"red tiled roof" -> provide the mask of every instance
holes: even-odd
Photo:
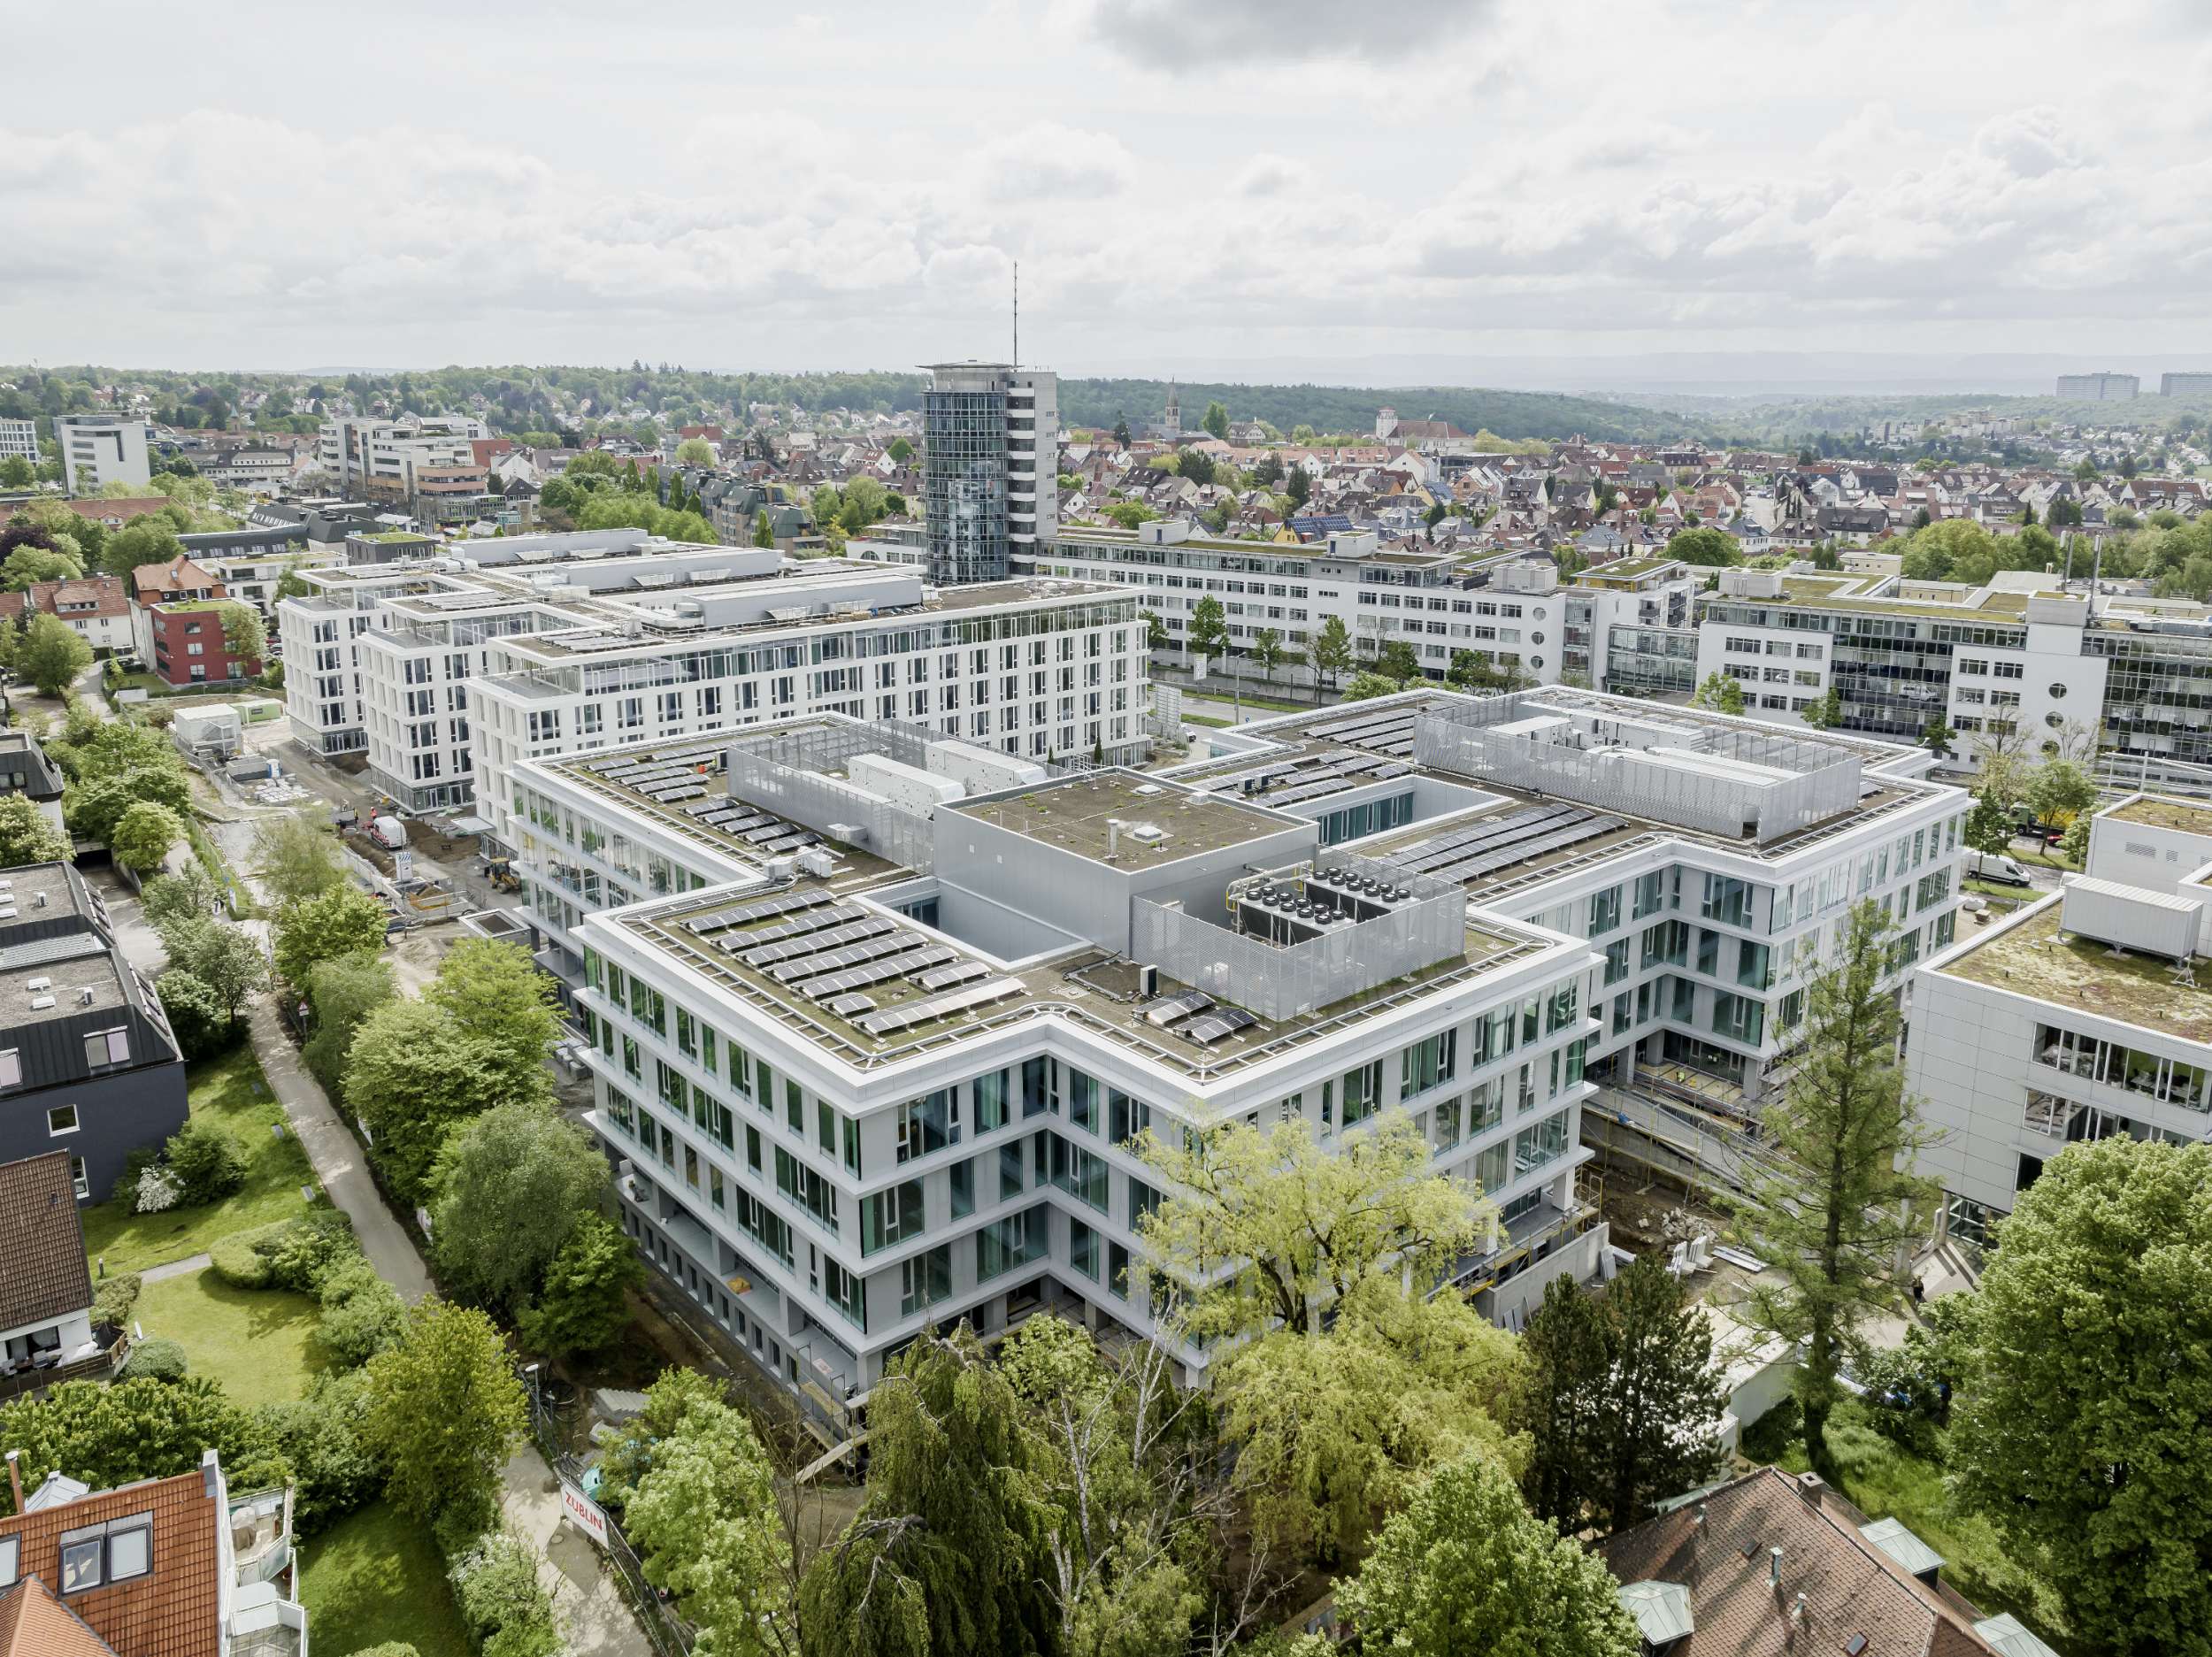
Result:
[[[173,503],[169,496],[157,494],[147,497],[95,498],[68,499],[64,503],[83,518],[103,522],[113,518],[127,521],[161,510]]]
[[[215,1502],[213,1481],[203,1469],[169,1478],[144,1481],[27,1515],[0,1518],[0,1535],[20,1538],[19,1572],[58,1585],[61,1581],[59,1538],[84,1527],[144,1514],[152,1519],[152,1569],[143,1576],[65,1596],[61,1602],[116,1652],[130,1657],[215,1657],[219,1649],[220,1525],[227,1521]]]
[[[1784,1653],[1793,1605],[1801,1593],[1806,1604],[1805,1630],[1795,1641],[1797,1650],[1840,1653],[1855,1633],[1867,1636],[1866,1657],[1990,1657],[1993,1650],[1947,1600],[1910,1576],[1858,1531],[1857,1517],[1823,1488],[1812,1501],[1796,1479],[1770,1466],[1719,1487],[1702,1500],[1617,1534],[1596,1549],[1622,1585],[1655,1580],[1689,1589],[1695,1630],[1670,1657],[1717,1657],[1720,1653]],[[1770,1549],[1782,1549],[1779,1592],[1770,1584]]]
[[[35,583],[22,595],[0,595],[0,612],[19,618],[26,614],[25,602],[48,613],[56,613],[58,605],[94,603],[95,609],[73,610],[73,616],[121,617],[129,614],[129,601],[119,577],[104,573],[69,579]]]
[[[0,1328],[15,1329],[86,1310],[94,1300],[68,1154],[54,1152],[0,1164],[0,1258],[8,1263],[0,1275]]]
[[[117,1657],[115,1651],[55,1597],[41,1579],[34,1576],[0,1592],[0,1657]]]
[[[210,572],[182,553],[167,563],[135,566],[133,572],[133,589],[140,602],[154,602],[181,591],[219,590],[223,584]]]

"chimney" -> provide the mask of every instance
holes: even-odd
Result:
[[[1797,1476],[1795,1482],[1800,1494],[1808,1505],[1816,1509],[1821,1507],[1825,1488],[1824,1482],[1819,1475],[1810,1470]]]
[[[1778,1545],[1771,1547],[1769,1552],[1770,1573],[1770,1585],[1778,1596],[1781,1587],[1781,1570],[1784,1551]]]
[[[12,1448],[4,1453],[14,1512],[19,1515],[25,1511],[19,1465],[19,1452]]]

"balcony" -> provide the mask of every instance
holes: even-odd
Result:
[[[95,1330],[94,1352],[42,1367],[34,1361],[27,1361],[12,1373],[0,1375],[0,1402],[42,1392],[50,1386],[74,1380],[110,1381],[127,1356],[130,1343],[127,1334],[110,1327]]]

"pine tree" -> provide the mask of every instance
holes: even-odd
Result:
[[[1916,1152],[1930,1142],[1904,1090],[1897,1056],[1900,1016],[1895,990],[1883,983],[1893,955],[1888,917],[1869,900],[1849,911],[1833,960],[1812,973],[1807,988],[1807,1038],[1797,1071],[1763,1117],[1770,1157],[1755,1174],[1737,1220],[1744,1242],[1769,1269],[1744,1305],[1757,1326],[1807,1346],[1796,1382],[1809,1453],[1820,1470],[1832,1469],[1824,1436],[1827,1418],[1842,1394],[1837,1370],[1860,1323],[1902,1304],[1909,1270],[1904,1262],[1923,1234],[1923,1217],[1914,1212],[1931,1187],[1909,1171]]]
[[[1591,1494],[1601,1486],[1598,1399],[1607,1375],[1604,1318],[1596,1298],[1567,1276],[1553,1279],[1521,1342],[1527,1371],[1515,1401],[1515,1425],[1531,1433],[1532,1451],[1523,1485],[1532,1510],[1571,1535],[1581,1529]]]

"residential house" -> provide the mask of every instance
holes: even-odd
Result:
[[[134,648],[131,609],[123,580],[118,576],[103,574],[34,584],[22,593],[0,593],[0,617],[24,626],[34,611],[42,611],[63,620],[85,638],[97,656],[127,653]]]
[[[132,1151],[162,1143],[187,1120],[187,1093],[181,1054],[152,988],[123,955],[100,897],[67,863],[0,869],[0,1159],[14,1160],[58,1149],[69,1155],[76,1197],[105,1199]]]
[[[262,671],[260,657],[234,655],[225,625],[226,612],[234,607],[220,600],[189,600],[142,606],[147,637],[146,660],[154,673],[174,687],[251,679]]]
[[[32,802],[57,831],[64,827],[61,802],[65,780],[34,734],[20,729],[0,729],[0,797],[21,794]]]
[[[0,1276],[0,1400],[65,1380],[107,1377],[128,1347],[113,1327],[96,1331],[93,1316],[94,1294],[68,1155],[54,1151],[0,1165],[0,1255],[9,1265]]]
[[[197,1469],[172,1477],[142,1480],[98,1493],[57,1471],[32,1492],[17,1490],[16,1513],[0,1520],[0,1637],[11,1639],[10,1657],[306,1657],[308,1615],[299,1602],[289,1487],[240,1493],[230,1491],[217,1450],[209,1448]],[[13,1452],[9,1469],[20,1486]]]
[[[166,563],[135,566],[133,574],[133,600],[141,606],[159,602],[219,599],[227,595],[219,579],[189,556],[181,555]]]

